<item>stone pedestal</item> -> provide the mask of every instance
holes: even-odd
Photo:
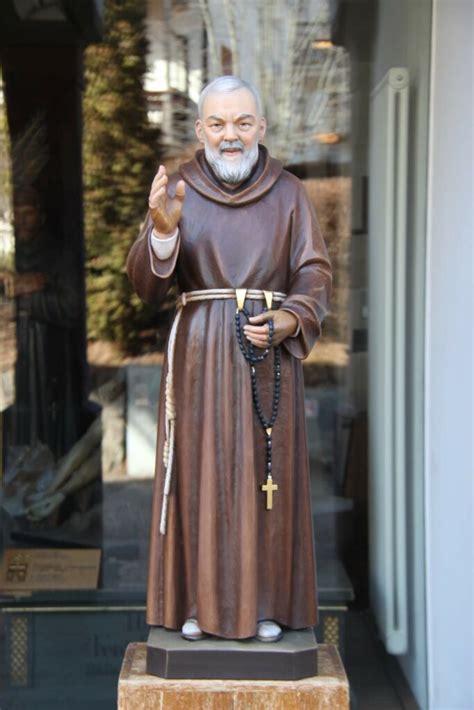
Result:
[[[347,678],[336,647],[331,645],[319,645],[318,650],[319,675],[301,680],[284,681],[278,680],[177,680],[165,679],[146,674],[146,643],[135,643],[129,645],[126,651],[119,680],[119,691],[118,710],[180,710],[187,708],[198,710],[283,710],[349,710],[349,687]]]

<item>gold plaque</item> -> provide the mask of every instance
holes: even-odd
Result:
[[[101,549],[23,549],[7,548],[0,569],[0,592],[18,591],[76,589],[97,589],[100,564]]]

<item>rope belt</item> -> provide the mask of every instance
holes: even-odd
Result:
[[[185,305],[191,302],[218,299],[235,299],[239,310],[243,307],[246,299],[257,300],[265,300],[268,308],[271,309],[273,301],[282,302],[286,297],[286,293],[266,291],[257,289],[242,289],[223,288],[219,289],[211,289],[197,290],[181,293],[176,302],[176,314],[171,329],[168,342],[167,355],[168,365],[165,388],[165,439],[163,451],[163,462],[166,470],[160,524],[160,531],[161,535],[166,535],[166,525],[168,501],[171,484],[172,471],[174,455],[174,449],[176,414],[173,384],[174,367],[173,369],[175,347],[177,332],[182,312]]]

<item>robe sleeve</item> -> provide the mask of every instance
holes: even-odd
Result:
[[[126,266],[129,279],[136,293],[147,303],[156,305],[163,301],[172,283],[178,257],[180,244],[180,237],[178,232],[175,249],[167,259],[157,259],[153,252],[150,241],[153,224],[148,211],[145,221],[138,238],[132,246],[127,259]]]
[[[291,225],[290,244],[289,284],[286,297],[280,308],[288,311],[295,315],[298,321],[296,336],[285,338],[282,344],[296,359],[306,359],[320,334],[322,322],[327,313],[332,284],[332,271],[327,250],[314,209],[303,186],[299,184]]]
[[[77,323],[82,311],[82,303],[80,287],[77,275],[77,270],[74,265],[74,255],[65,249],[60,252],[49,255],[48,268],[45,272],[46,278],[46,286],[44,290],[20,296],[18,300],[19,309],[24,310],[35,320],[64,328],[74,327]]]
[[[73,281],[70,276],[68,283],[66,274],[51,276],[48,280],[47,288],[43,291],[20,297],[19,303],[20,309],[24,308],[33,319],[65,328],[72,327],[76,324],[81,310],[78,290],[70,287]]]

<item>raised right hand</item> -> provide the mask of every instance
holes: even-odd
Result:
[[[160,165],[157,173],[153,181],[149,197],[149,207],[155,230],[160,234],[167,235],[172,234],[175,230],[180,219],[185,196],[185,184],[183,180],[178,181],[174,197],[169,196],[167,187],[168,183],[168,177],[164,166]]]

